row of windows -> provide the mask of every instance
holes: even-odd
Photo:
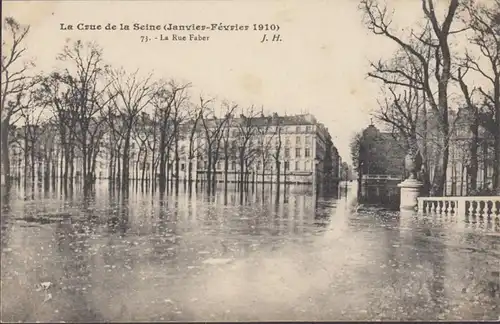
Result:
[[[299,135],[295,137],[295,143],[298,144],[302,144],[302,136]],[[291,141],[290,137],[286,136],[282,142],[283,143],[287,144],[285,145],[290,145]],[[312,142],[312,136],[306,136],[305,139],[305,144],[311,144]],[[203,142],[203,139],[199,137],[198,139],[197,137],[197,142],[198,146],[201,146]],[[259,141],[258,141],[254,139],[249,139],[251,140],[249,142],[256,146]],[[274,137],[274,144],[278,144],[279,141],[278,137]],[[268,139],[264,140],[266,143],[270,143]],[[232,141],[233,144],[237,146],[237,142]],[[183,146],[181,146],[181,150],[183,150],[186,148]],[[261,142],[263,141],[262,139]]]
[[[284,126],[281,128],[281,132],[284,133],[289,132],[293,132],[295,131],[297,133],[303,132],[305,129],[305,132],[311,132],[312,130],[312,126],[310,125],[306,125],[305,127],[301,126]],[[240,134],[240,131],[236,129],[235,129],[231,131],[231,136],[236,137]],[[273,128],[267,130],[271,133],[276,130]]]
[[[295,151],[295,157],[298,158],[302,157],[301,154],[302,153],[301,148],[296,148]],[[310,148],[305,148],[304,153],[304,157],[310,157],[311,155],[311,153]],[[289,148],[285,148],[284,154],[285,158],[290,158],[290,150]]]
[[[289,161],[285,161],[284,165],[284,169],[288,171],[312,171],[311,167],[312,165],[311,161],[296,161],[291,165]],[[228,171],[235,171],[239,169],[239,165],[233,160],[229,165]],[[201,161],[198,165],[198,169],[202,170],[208,167],[208,163]],[[218,162],[216,166],[216,170],[221,170],[224,168],[224,164],[222,162]],[[262,170],[262,165],[259,160],[256,164],[256,170]],[[275,164],[273,162],[268,165],[267,169],[275,169]],[[185,165],[181,163],[181,171],[185,171]]]

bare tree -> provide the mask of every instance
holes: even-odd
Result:
[[[228,180],[229,173],[229,168],[230,162],[234,161],[236,153],[235,144],[233,136],[236,131],[232,114],[228,114],[226,117],[226,123],[224,128],[222,132],[222,140],[224,163],[224,190],[226,193],[228,189],[229,179]],[[228,103],[224,103],[227,112],[237,109],[237,105],[232,105]]]
[[[139,179],[139,164],[141,171],[140,181],[142,187],[144,186],[146,167],[149,155],[148,142],[152,134],[152,121],[149,115],[145,112],[141,112],[139,120],[134,129],[133,134],[133,138],[139,149],[138,154],[136,160],[136,173],[137,182]]]
[[[249,106],[246,110],[240,117],[237,122],[238,134],[237,143],[238,149],[239,171],[240,171],[239,178],[239,184],[240,192],[244,191],[246,181],[248,180],[246,176],[247,172],[248,161],[252,159],[253,153],[252,141],[258,133],[258,125],[256,122],[256,117],[260,114],[256,110],[254,106]]]
[[[200,149],[201,149],[199,145],[197,145],[199,137],[200,126],[200,122],[203,114],[203,106],[194,108],[192,112],[193,114],[192,122],[190,123],[189,138],[188,150],[187,154],[188,164],[188,180],[189,192],[191,192],[193,178],[192,180],[193,159],[197,157]]]
[[[135,128],[141,113],[146,106],[148,106],[153,99],[157,89],[155,84],[152,80],[152,73],[143,78],[140,78],[138,69],[134,73],[128,74],[122,69],[114,72],[113,77],[114,80],[111,87],[111,94],[113,111],[117,115],[123,131],[117,131],[117,134],[123,139],[122,174],[122,185],[126,188],[128,187],[130,172],[130,155],[131,137],[132,133]]]
[[[500,194],[500,0],[494,0],[488,3],[477,1],[471,1],[466,4],[467,13],[469,18],[469,27],[473,30],[469,40],[479,51],[482,59],[478,59],[467,53],[466,61],[467,67],[481,75],[490,85],[489,89],[477,88],[486,101],[487,106],[491,107],[492,122],[489,130],[494,137],[493,187],[497,194]],[[480,64],[483,58],[486,64]],[[461,86],[464,91],[462,78]]]
[[[474,94],[477,90],[477,88],[470,89],[465,80],[466,74],[470,71],[466,60],[463,65],[457,69],[457,76],[453,78],[458,82],[464,98],[467,115],[461,117],[466,119],[472,137],[468,140],[469,144],[468,160],[463,162],[466,163],[468,189],[474,192],[477,188],[477,180],[479,165],[478,159],[480,114],[480,110],[474,99]]]
[[[173,98],[172,120],[173,124],[174,156],[174,163],[175,191],[178,192],[179,186],[179,177],[180,171],[179,167],[180,161],[179,148],[179,144],[180,140],[184,138],[185,134],[181,131],[181,124],[187,119],[189,110],[187,105],[189,104],[187,90],[191,85],[187,84],[179,86],[174,83],[171,84],[173,88],[177,89],[176,94]]]
[[[35,169],[37,165],[40,166],[41,160],[41,153],[39,149],[40,139],[43,132],[43,123],[44,105],[39,105],[39,102],[36,97],[35,91],[31,90],[28,95],[29,99],[26,105],[21,106],[22,108],[20,111],[21,119],[24,120],[24,124],[22,136],[24,143],[23,147],[24,153],[24,168],[25,184],[27,179],[27,175],[30,174],[32,183],[34,184],[36,175]],[[28,165],[30,165],[30,169],[28,172]]]
[[[210,104],[213,100],[206,100],[200,95],[200,107],[202,107],[203,112],[201,116],[201,120],[203,128],[205,144],[205,150],[208,162],[206,170],[207,187],[208,195],[212,192],[215,184],[213,183],[212,170],[215,164],[213,159],[217,160],[220,146],[220,142],[222,139],[222,130],[228,118],[236,108],[236,106],[231,107],[222,118],[217,118],[215,110]]]
[[[60,164],[60,178],[66,185],[69,176],[73,176],[74,168],[75,136],[76,122],[77,124],[76,111],[71,110],[77,106],[71,104],[71,92],[62,81],[63,76],[59,73],[55,72],[41,79],[41,95],[45,104],[52,108],[53,122],[58,131],[59,142],[61,151],[61,158],[65,162]]]
[[[283,130],[283,118],[279,116],[275,113],[272,118],[272,124],[275,129],[274,142],[274,147],[271,155],[273,159],[275,164],[276,174],[276,178],[277,192],[276,197],[279,197],[280,187],[281,162],[281,156],[283,144],[282,136]]]
[[[276,134],[277,136],[278,127],[273,126],[273,121],[272,117],[265,117],[265,121],[264,125],[258,128],[259,137],[259,148],[257,153],[259,157],[259,161],[260,167],[256,168],[261,170],[262,194],[264,191],[264,187],[266,170],[268,169],[270,160],[271,160],[272,156],[270,152],[273,148],[273,144]]]
[[[387,69],[382,69],[371,75],[389,84],[411,87],[424,91],[426,98],[438,121],[437,125],[438,129],[437,143],[439,147],[438,163],[434,165],[434,177],[431,190],[431,195],[443,195],[449,155],[448,87],[451,76],[452,57],[449,36],[455,32],[451,30],[452,23],[456,15],[459,4],[459,0],[449,0],[447,12],[442,23],[439,23],[433,0],[421,0],[422,8],[428,27],[431,32],[427,32],[427,26],[419,36],[412,32],[412,38],[407,41],[395,33],[391,27],[391,18],[386,7],[380,6],[376,0],[361,0],[360,7],[365,16],[367,28],[377,35],[383,35],[397,44],[400,48],[413,57],[419,63],[418,68],[422,77],[418,79],[400,69],[391,70]],[[422,45],[432,48],[433,52],[432,59],[427,58],[419,49]],[[406,83],[394,78],[406,78]],[[408,81],[412,81],[411,85]]]
[[[21,26],[13,17],[5,17],[3,26],[2,49],[1,72],[1,84],[0,105],[1,127],[0,154],[2,157],[1,172],[5,177],[7,183],[9,183],[10,169],[9,146],[9,130],[12,124],[12,117],[22,109],[22,101],[26,99],[28,91],[34,84],[37,80],[27,74],[30,68],[34,64],[24,61],[27,47],[24,47],[25,40],[30,30],[30,26]]]
[[[177,85],[175,81],[171,81],[166,84],[160,86],[153,99],[152,104],[155,109],[155,116],[157,116],[159,135],[158,152],[159,150],[159,164],[160,190],[164,192],[168,179],[167,164],[170,159],[171,144],[175,137],[174,129],[176,128],[175,124],[179,120],[173,120],[179,118],[174,115],[176,110],[185,99],[180,99],[184,96],[184,92],[188,85]]]
[[[94,43],[84,43],[79,40],[71,44],[66,44],[62,52],[58,57],[60,61],[69,64],[60,75],[60,80],[66,88],[65,95],[65,100],[72,115],[70,119],[75,119],[75,128],[71,129],[81,152],[83,184],[86,191],[92,183],[94,176],[93,161],[99,149],[102,137],[101,128],[105,121],[103,108],[113,99],[114,95],[109,92],[109,86],[111,82],[108,77],[108,66],[103,62],[101,49]]]

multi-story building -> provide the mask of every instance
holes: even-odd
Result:
[[[363,142],[365,151],[359,153],[360,175],[360,181],[364,184],[371,181],[379,182],[392,179],[396,182],[403,178],[405,171],[404,167],[405,149],[404,141],[395,137],[390,133],[380,132],[373,124],[363,131]],[[465,109],[460,109],[458,113],[450,112],[451,125],[449,147],[449,157],[446,175],[445,195],[464,195],[469,192],[470,170],[470,147],[472,139],[470,127],[470,117]],[[477,169],[477,189],[487,188],[492,182],[493,168],[493,138],[484,127],[480,126],[478,130],[477,149],[478,164]],[[429,138],[427,145],[428,155],[432,161],[427,161],[430,177],[433,178],[433,161],[438,149]],[[430,116],[429,121],[432,122],[432,112],[429,112]],[[430,131],[426,133],[430,138],[432,134]],[[433,129],[432,123],[428,128]]]
[[[450,143],[449,160],[447,174],[446,195],[464,195],[469,191],[470,185],[470,175],[471,161],[470,147],[472,139],[470,114],[468,114],[466,109],[460,109],[458,113],[452,116],[455,121],[451,130]],[[493,154],[494,140],[492,135],[480,124],[478,128],[477,149],[477,178],[476,185],[477,189],[485,189],[492,185],[494,164]]]
[[[178,126],[178,136],[173,136],[171,124],[167,133],[169,145],[169,152],[166,166],[169,179],[203,181],[207,179],[210,145],[213,164],[211,170],[215,170],[216,181],[223,182],[226,178],[230,182],[240,182],[242,163],[244,168],[245,181],[254,182],[277,182],[277,161],[280,166],[280,183],[324,183],[318,179],[333,183],[339,181],[341,160],[328,129],[311,115],[281,116],[274,114],[270,116],[262,116],[248,118],[244,116],[207,120],[203,123],[199,121],[193,131],[194,121],[188,121]],[[158,177],[159,155],[159,128],[148,114],[141,115],[141,125],[134,131],[130,141],[129,164],[129,179],[149,179]],[[123,158],[123,141],[119,134],[108,127],[100,140],[99,150],[95,160],[95,178],[117,178],[121,173]],[[55,160],[59,169],[57,175],[62,167],[64,159],[58,148],[57,130],[52,128],[51,150],[57,153],[51,164],[52,168]],[[82,159],[78,147],[74,149],[74,175],[77,179],[82,173]],[[21,165],[21,147],[16,146],[11,158],[17,174]],[[175,173],[176,157],[176,150],[179,161],[179,173]],[[41,157],[39,167],[43,169],[46,161]],[[117,118],[114,127],[119,127]],[[157,172],[152,173],[154,164]],[[177,150],[175,138],[178,138]]]
[[[238,182],[242,164],[249,181],[262,182],[274,182],[277,178],[277,160],[280,166],[280,182],[295,183],[315,183],[319,178],[334,182],[339,180],[340,158],[327,128],[316,120],[312,115],[281,116],[275,115],[248,118],[241,116],[237,118],[230,118],[225,126],[221,128],[221,141],[212,145],[212,158],[215,162],[216,181],[223,182],[227,174],[228,182]],[[206,180],[208,164],[208,153],[206,133],[202,125],[198,125],[195,148],[197,152],[193,158],[192,179],[199,181]],[[189,136],[183,136],[180,146],[181,160],[179,179],[184,179],[188,177],[188,158]],[[215,133],[220,121],[213,120],[207,122],[209,134]]]

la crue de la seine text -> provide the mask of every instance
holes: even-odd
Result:
[[[82,23],[72,24],[60,23],[60,30],[112,30],[135,31],[162,31],[160,30],[169,31],[251,31],[249,30],[258,31],[277,31],[281,28],[276,24],[253,24],[249,25],[216,23],[208,24],[178,24],[168,23],[163,25],[159,24],[143,24],[139,23],[129,24],[122,23],[116,24],[109,23],[105,24],[96,24]]]

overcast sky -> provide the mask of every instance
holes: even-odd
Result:
[[[190,81],[193,85],[192,94],[196,99],[199,93],[236,102],[242,106],[253,104],[264,106],[265,110],[291,114],[306,112],[312,113],[329,128],[343,159],[349,161],[349,142],[354,133],[370,123],[370,111],[376,107],[377,85],[366,79],[369,61],[389,56],[395,49],[391,42],[369,33],[363,25],[361,13],[357,9],[358,0],[254,1],[214,1],[20,1],[3,3],[2,15],[14,16],[21,24],[30,24],[32,29],[28,39],[28,54],[35,59],[39,69],[49,71],[57,66],[56,54],[61,51],[66,39],[94,40],[104,48],[104,60],[133,72],[137,67],[146,72],[152,71],[159,77]],[[80,22],[90,24],[124,23],[159,24],[209,24],[214,23],[251,25],[261,23],[278,24],[281,42],[260,44],[264,32],[213,32],[203,33],[211,39],[205,42],[152,41],[141,44],[140,36],[172,35],[172,32],[106,31],[60,31],[60,23],[76,25]],[[411,22],[419,12],[419,0],[395,0],[398,21]]]

